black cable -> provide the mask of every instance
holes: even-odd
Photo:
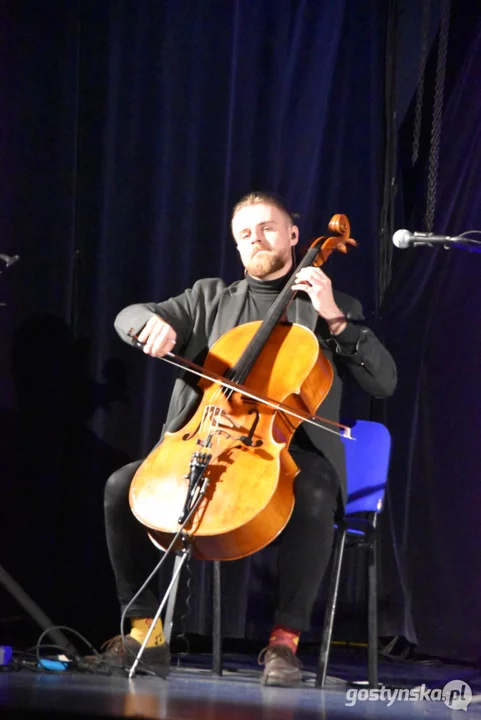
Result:
[[[90,642],[78,631],[68,626],[59,625],[46,629],[40,636],[35,647],[40,646],[45,635],[49,633],[53,629],[69,632],[77,636],[97,657],[101,657]],[[80,657],[77,652],[72,653],[70,644],[66,647],[58,646],[69,659],[76,665],[80,659]]]
[[[63,662],[58,660],[58,655],[51,657],[42,657],[40,654],[40,650],[45,649],[53,650],[52,649],[64,651],[64,647],[52,643],[44,644],[37,643],[36,645],[24,651],[18,661],[20,667],[17,669],[27,669],[33,672],[38,672],[42,673],[47,672],[56,674],[61,672],[63,673],[68,668],[59,669],[55,669],[42,666],[42,660],[53,660],[59,662]],[[26,656],[29,655],[34,659],[32,665],[26,665]]]
[[[67,645],[61,645],[53,643],[42,643],[43,638],[48,634],[56,630],[63,630],[73,634],[80,638],[91,651],[100,658],[100,656],[93,646],[81,633],[70,627],[60,625],[58,626],[51,626],[42,632],[36,644],[24,650],[13,650],[13,661],[9,666],[5,666],[2,670],[9,670],[16,671],[22,669],[28,669],[34,672],[47,672],[52,673],[65,672],[65,670],[57,670],[44,667],[38,667],[42,660],[48,659],[58,661],[58,655],[46,658],[41,656],[41,650],[50,649],[54,649],[62,653],[72,665],[76,667],[79,657],[76,651],[72,653],[72,645],[67,641]],[[33,665],[25,665],[27,655],[34,659]]]

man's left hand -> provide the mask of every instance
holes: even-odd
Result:
[[[347,324],[346,318],[337,305],[334,299],[331,280],[320,268],[312,267],[308,267],[300,270],[297,274],[295,279],[295,283],[292,288],[295,291],[303,291],[309,296],[313,306],[319,315],[326,320],[332,335],[336,335],[342,332],[346,328]]]

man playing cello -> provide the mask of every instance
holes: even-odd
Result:
[[[119,313],[114,327],[124,341],[134,345],[131,329],[146,354],[159,358],[172,351],[192,361],[205,353],[219,337],[236,325],[263,319],[294,271],[293,250],[299,239],[299,231],[290,213],[277,197],[257,192],[246,195],[235,206],[232,215],[232,232],[245,272],[245,278],[228,286],[221,280],[210,278],[197,281],[192,288],[167,301],[129,306]],[[302,678],[296,652],[300,633],[309,628],[311,613],[332,549],[334,515],[339,502],[346,501],[346,482],[342,441],[336,434],[320,431],[304,422],[296,431],[288,450],[300,470],[294,482],[294,510],[281,536],[278,565],[279,591],[276,614],[268,645],[260,656],[264,667],[261,682],[268,685],[296,686]],[[396,368],[391,355],[370,330],[362,324],[363,316],[360,303],[350,296],[333,290],[328,276],[319,267],[305,267],[299,271],[292,289],[298,293],[287,309],[287,320],[313,329],[323,353],[333,365],[334,381],[318,413],[329,420],[339,422],[343,378],[350,374],[361,388],[374,397],[388,397],[396,387]],[[134,475],[143,462],[138,461],[121,468],[109,478],[104,495],[107,539],[121,611],[127,606],[157,562],[158,554],[148,537],[145,529],[134,517],[129,506],[129,489]],[[147,587],[127,610],[131,628],[123,647],[121,638],[114,638],[100,657],[83,658],[84,667],[93,670],[103,665],[124,672],[132,663],[152,623],[159,601],[155,592]],[[194,381],[184,375],[176,381],[163,431],[176,432],[194,413],[200,400]],[[170,656],[159,619],[156,624],[142,658],[142,666],[163,677],[168,673]]]

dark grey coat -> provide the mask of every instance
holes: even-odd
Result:
[[[210,278],[197,281],[192,288],[164,302],[131,305],[120,312],[115,321],[115,327],[121,338],[128,343],[134,344],[128,332],[138,335],[152,314],[157,314],[174,328],[177,334],[177,342],[173,351],[196,362],[203,362],[208,350],[218,338],[228,330],[237,325],[247,299],[248,285],[244,279],[228,286],[219,278]],[[371,331],[358,323],[364,319],[361,304],[347,294],[334,292],[336,302],[349,321],[346,329],[334,338],[330,335],[326,322],[320,318],[306,295],[299,294],[288,308],[287,319],[309,328],[315,333],[325,354],[334,366],[334,381],[327,396],[318,410],[318,414],[331,420],[339,421],[344,368],[350,372],[357,383],[368,393],[376,397],[385,397],[392,394],[396,385],[396,367],[390,354]],[[197,377],[182,373],[175,383],[167,416],[162,432],[179,430],[194,413],[199,401],[199,393],[196,389]],[[333,465],[340,477],[342,497],[346,499],[346,483],[343,444],[338,436],[305,423],[303,427],[313,443]]]

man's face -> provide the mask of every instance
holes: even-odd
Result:
[[[282,276],[288,272],[292,264],[292,253],[291,249],[298,241],[298,227],[291,224],[289,218],[278,208],[268,204],[260,203],[242,207],[235,215],[232,220],[232,232],[238,248],[243,265],[249,274],[257,279],[268,280],[274,279]]]

